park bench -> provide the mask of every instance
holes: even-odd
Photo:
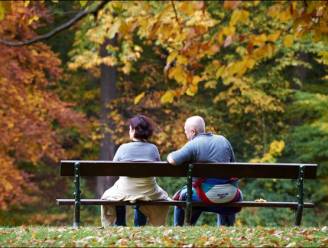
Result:
[[[295,225],[299,226],[301,224],[303,208],[313,208],[315,204],[308,202],[304,202],[304,179],[314,179],[316,176],[317,164],[271,163],[195,163],[178,166],[171,165],[166,162],[123,162],[101,161],[73,160],[62,160],[60,166],[60,172],[61,176],[74,176],[75,191],[73,199],[57,199],[58,205],[74,205],[74,227],[79,227],[80,223],[80,205],[110,205],[114,206],[129,205],[159,205],[182,206],[186,207],[185,216],[186,224],[190,224],[191,210],[192,206],[204,206],[208,204],[201,202],[191,202],[192,182],[192,177],[207,177],[230,178],[230,177],[247,178],[296,179],[298,190],[297,201],[293,202],[251,201],[245,201],[229,203],[212,204],[215,205],[237,207],[259,207],[282,208],[290,208],[296,210]],[[188,194],[186,201],[153,201],[149,202],[143,201],[138,201],[134,203],[123,201],[111,201],[99,199],[81,199],[80,180],[81,176],[119,176],[142,177],[185,177],[187,186]]]

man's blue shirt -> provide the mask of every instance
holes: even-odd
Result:
[[[230,143],[224,136],[220,135],[216,135],[209,133],[201,133],[196,136],[191,140],[185,144],[182,148],[176,151],[171,153],[171,157],[173,158],[177,165],[178,165],[190,162],[234,162],[235,158],[233,150]]]
[[[209,133],[201,133],[196,136],[191,140],[185,144],[182,148],[174,152],[170,153],[171,158],[175,161],[177,165],[192,162],[234,162],[235,160],[234,152],[230,143],[224,136],[220,135],[216,135]],[[222,179],[219,183],[226,183],[228,179]],[[213,180],[217,181],[219,179],[213,179],[208,178],[208,180]]]

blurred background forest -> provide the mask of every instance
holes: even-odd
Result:
[[[59,177],[58,163],[62,159],[111,159],[119,145],[128,141],[127,119],[141,113],[151,117],[158,126],[152,142],[158,146],[163,160],[169,152],[182,146],[186,141],[183,130],[184,120],[191,115],[200,115],[205,118],[208,130],[225,136],[231,141],[238,161],[319,163],[318,180],[305,182],[306,199],[315,201],[317,208],[304,210],[304,226],[328,225],[328,78],[327,74],[328,56],[328,4],[324,1],[165,1],[161,2],[125,1],[0,1],[0,163],[0,225],[20,225],[39,224],[56,225],[71,224],[73,209],[56,206],[55,198],[72,197],[73,185],[72,179]],[[260,199],[273,200],[295,200],[297,192],[296,181],[258,180],[241,180],[241,186],[246,200]],[[239,214],[237,225],[290,225],[294,217],[292,211],[285,209],[246,209]],[[113,183],[114,178],[84,178],[82,195],[86,197],[98,196]],[[83,11],[91,12],[73,25],[48,39],[21,44],[52,31]],[[83,207],[82,218],[84,224],[100,224],[98,207]],[[183,179],[165,178],[158,183],[171,194],[185,183]],[[214,215],[205,215],[197,224],[215,224]]]

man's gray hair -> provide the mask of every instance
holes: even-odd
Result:
[[[205,123],[204,119],[200,116],[191,116],[186,120],[185,125],[190,128],[194,128],[197,132],[198,133],[204,133],[205,131]]]

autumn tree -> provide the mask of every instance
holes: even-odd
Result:
[[[0,130],[1,134],[0,147],[1,167],[2,175],[0,181],[0,208],[4,209],[12,205],[30,200],[29,195],[34,186],[30,184],[29,175],[19,168],[19,163],[26,162],[36,165],[41,161],[52,164],[62,158],[73,156],[69,149],[64,149],[65,136],[59,134],[58,128],[76,128],[81,131],[87,130],[87,123],[83,116],[72,109],[73,104],[61,101],[55,93],[51,90],[62,76],[61,62],[48,46],[42,43],[37,43],[30,46],[12,47],[0,44],[0,61],[2,65],[0,69]],[[0,25],[0,37],[7,40],[24,39],[30,39],[36,35],[35,29],[39,29],[42,23],[51,21],[51,17],[42,3],[34,2],[29,6],[22,2],[6,2],[7,12]]]

